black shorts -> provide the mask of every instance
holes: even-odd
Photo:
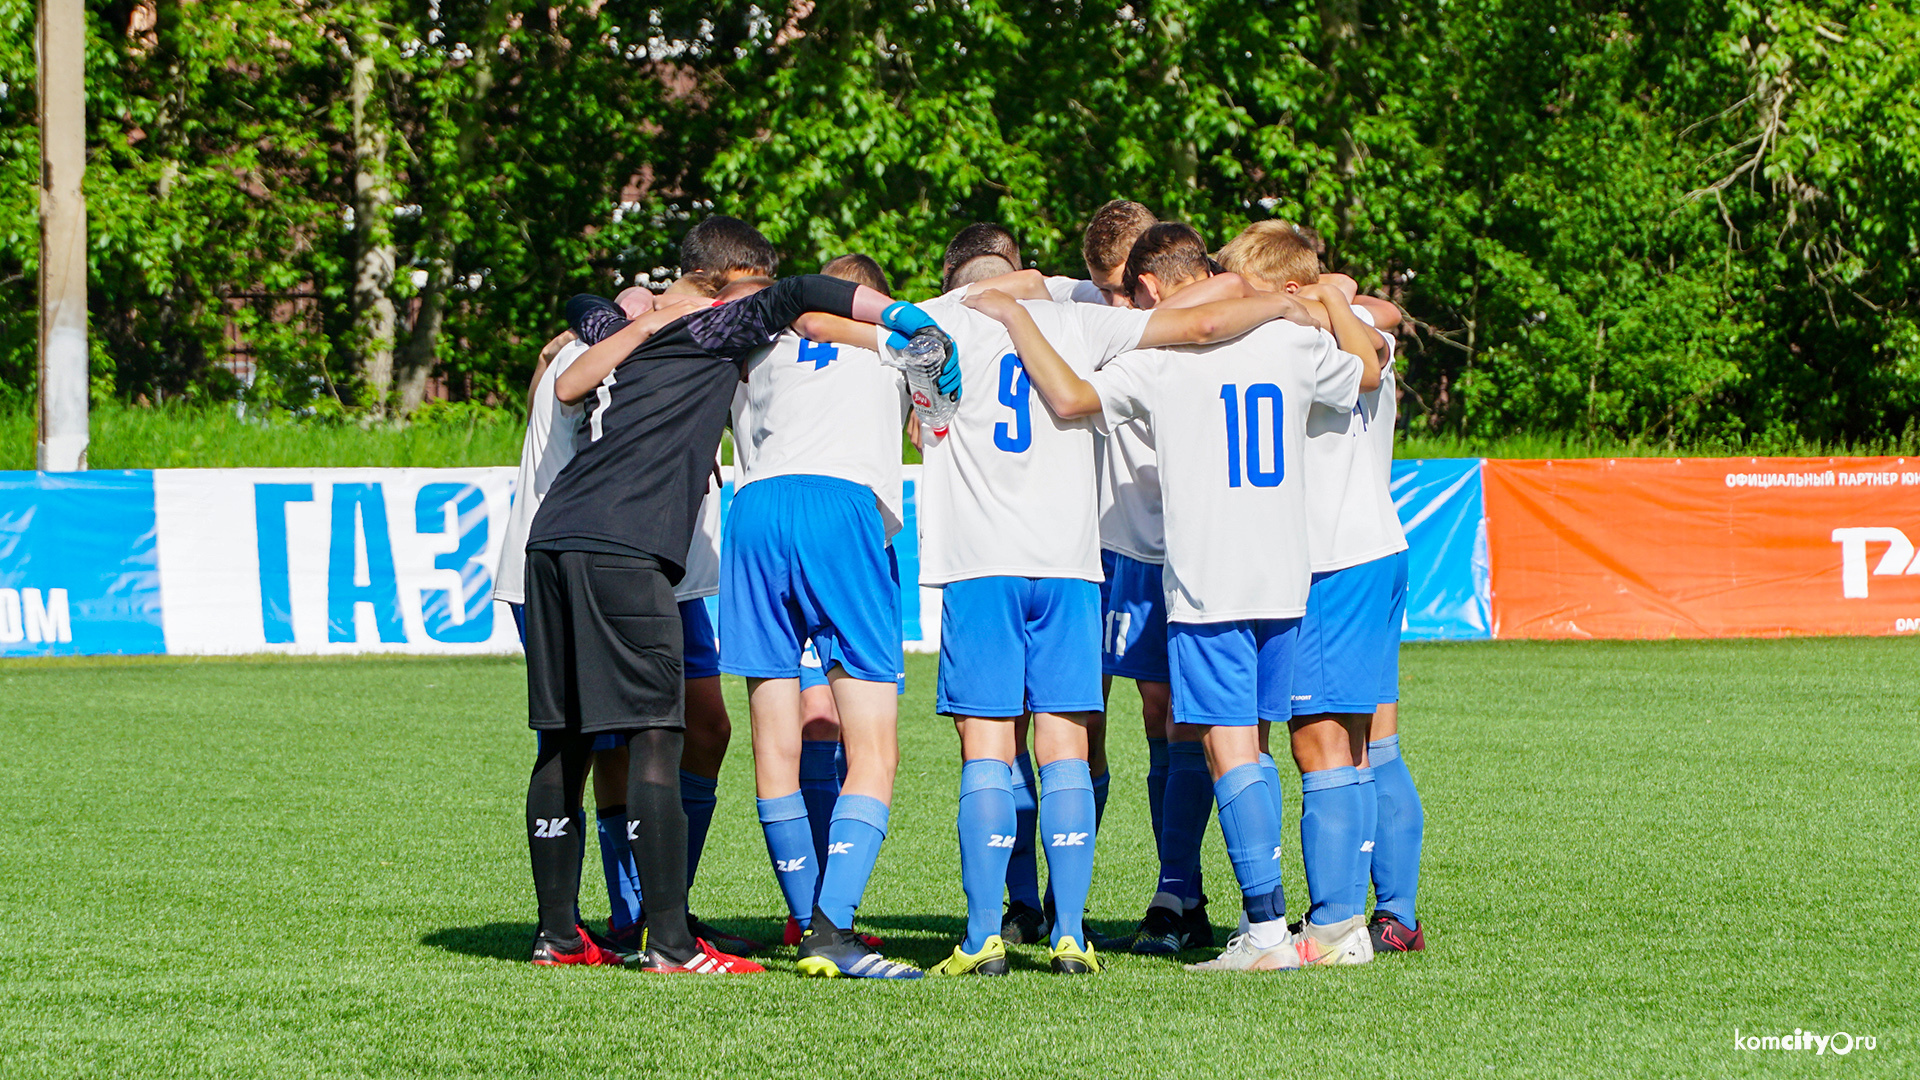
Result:
[[[537,730],[593,733],[647,729],[684,729],[683,633],[673,589],[657,562],[649,558],[588,552],[528,550],[525,567],[529,726]]]

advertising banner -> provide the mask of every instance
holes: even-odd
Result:
[[[1913,541],[1920,536],[1920,460],[1901,458],[1736,458],[1486,461],[1484,486],[1491,533],[1494,634],[1502,638],[1646,638],[1908,633],[1920,628],[1920,564]]]
[[[158,653],[166,650],[151,473],[97,471],[84,473],[0,472],[0,656]]]
[[[1433,459],[1393,461],[1391,488],[1398,513],[1409,541],[1409,590],[1402,636],[1407,641],[1485,639],[1492,636],[1491,600],[1488,567],[1488,538],[1479,459]]]

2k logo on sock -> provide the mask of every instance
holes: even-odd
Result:
[[[638,822],[632,821],[628,821],[626,828],[627,839],[630,844],[637,839]]]
[[[791,860],[776,860],[776,867],[778,871],[783,873],[799,871],[805,869],[806,859],[805,855]]]
[[[1272,859],[1276,861],[1282,859],[1283,848],[1282,846],[1276,846],[1273,850]]]
[[[853,846],[850,842],[834,842],[829,845],[828,856],[837,855],[850,854]]]
[[[1086,841],[1090,834],[1083,832],[1068,832],[1070,833],[1052,834],[1051,846],[1055,847],[1072,846],[1085,846]]]
[[[542,818],[536,819],[534,834],[535,838],[544,839],[560,838],[566,836],[566,827],[570,821],[570,816],[550,819]]]
[[[1015,837],[1012,835],[990,834],[988,848],[1003,848],[1010,849],[1015,846]]]

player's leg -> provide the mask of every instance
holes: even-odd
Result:
[[[1291,667],[1294,619],[1210,624],[1175,624],[1169,628],[1175,726],[1202,728],[1202,743],[1227,849],[1240,887],[1249,930],[1235,937],[1219,957],[1188,969],[1208,971],[1277,970],[1299,966],[1299,957],[1287,928],[1280,870],[1280,827],[1259,761],[1259,720],[1263,711],[1285,707],[1284,687]]]
[[[688,885],[691,890],[717,803],[717,781],[732,737],[731,723],[721,684],[717,643],[705,601],[697,599],[680,603],[685,661],[686,728],[680,774],[683,807],[689,820]]]
[[[1394,556],[1393,597],[1384,637],[1380,703],[1370,723],[1368,757],[1374,774],[1378,810],[1371,867],[1376,906],[1369,928],[1377,952],[1417,951],[1424,948],[1424,933],[1415,908],[1424,826],[1422,804],[1401,750],[1398,723],[1398,660],[1400,629],[1404,618],[1407,587],[1407,553]]]
[[[819,862],[824,864],[829,826],[833,807],[840,793],[845,758],[840,736],[839,720],[826,674],[815,660],[810,666],[803,657],[800,677],[801,697],[801,737],[800,784]],[[808,653],[813,651],[809,642]]]
[[[627,835],[626,789],[628,752],[623,737],[603,733],[594,737],[592,778],[596,807],[596,837],[601,859],[609,906],[608,935],[614,946],[627,956],[637,955],[644,930],[640,880]]]
[[[800,785],[801,727],[798,679],[749,679],[748,686],[758,814],[771,862],[791,919],[802,931],[809,924],[818,890],[821,856],[816,853],[808,820],[808,809]]]
[[[1077,974],[1100,970],[1082,924],[1090,887],[1098,832],[1098,810],[1091,760],[1095,726],[1101,716],[1100,653],[1101,616],[1098,585],[1089,581],[1053,578],[1031,581],[1024,628],[1027,645],[1025,661],[1026,698],[1033,717],[1034,749],[1040,764],[1039,836],[1048,858],[1049,892],[1054,902],[1050,939],[1054,972]]]
[[[1038,816],[1038,784],[1030,750],[1031,716],[1024,713],[1014,718],[1014,756],[1012,764],[1012,792],[1015,810],[1014,845],[1007,864],[1006,881],[1007,907],[1002,917],[1002,936],[1010,944],[1035,944],[1046,939],[1048,923],[1039,883],[1036,837]]]

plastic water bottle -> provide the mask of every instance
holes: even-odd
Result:
[[[905,374],[913,405],[923,427],[937,436],[944,436],[958,407],[959,395],[939,389],[939,377],[948,362],[953,346],[950,338],[937,329],[928,328],[917,332],[909,339],[905,349],[896,349],[890,341],[883,342],[882,360]]]

